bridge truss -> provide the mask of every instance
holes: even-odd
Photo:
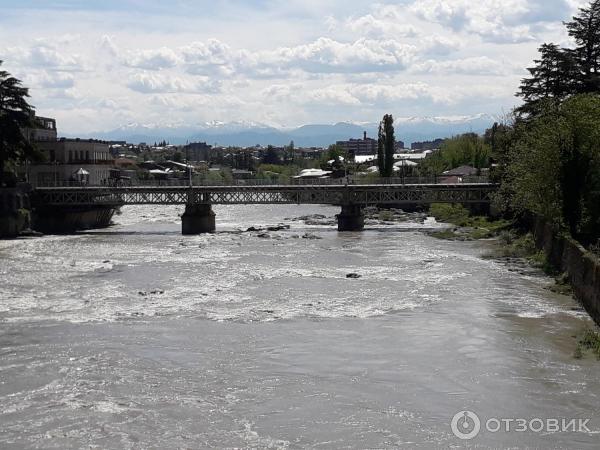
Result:
[[[302,185],[239,186],[155,187],[45,187],[35,189],[36,204],[45,206],[136,205],[154,204],[159,205],[194,204],[322,204],[342,205],[353,204],[365,206],[390,204],[394,205],[444,203],[484,204],[489,203],[491,195],[498,187],[493,184],[420,184],[416,185],[399,184],[395,185]]]

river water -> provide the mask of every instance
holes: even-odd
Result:
[[[600,363],[593,358],[574,359],[575,337],[592,324],[573,299],[548,292],[550,280],[534,272],[521,273],[502,263],[482,258],[489,244],[440,241],[420,231],[436,224],[369,225],[363,233],[338,233],[333,225],[307,225],[296,217],[318,213],[332,218],[338,209],[324,206],[217,206],[217,234],[186,237],[180,235],[179,207],[126,207],[112,228],[79,234],[0,242],[0,448],[443,448],[469,446],[484,448],[599,448]],[[483,425],[488,418],[590,419],[588,432],[492,432]],[[450,428],[453,415],[467,409],[481,417],[482,431],[472,442],[457,439]],[[247,227],[288,223],[291,229],[267,233],[239,233]],[[362,275],[359,279],[345,278],[350,272]]]

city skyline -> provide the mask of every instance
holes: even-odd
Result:
[[[28,0],[18,4],[1,0],[0,56],[6,69],[31,88],[31,102],[41,115],[55,116],[67,134],[107,131],[129,123],[179,124],[189,126],[208,121],[250,121],[287,128],[309,123],[372,122],[388,111],[398,116],[449,116],[508,113],[520,100],[513,96],[543,41],[570,45],[561,21],[569,19],[585,1],[483,1],[475,5],[463,0],[406,1],[388,4],[370,2],[302,1],[203,2],[179,1],[176,5],[137,1],[45,2]]]

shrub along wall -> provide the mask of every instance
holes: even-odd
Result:
[[[534,233],[537,247],[544,250],[550,264],[561,271],[567,273],[576,297],[582,304],[586,310],[598,325],[600,325],[600,261],[580,244],[572,238],[559,233],[557,229],[538,217],[534,222]]]

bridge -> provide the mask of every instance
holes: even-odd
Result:
[[[489,206],[492,193],[498,188],[490,183],[460,183],[456,184],[346,184],[290,185],[283,184],[267,185],[195,186],[146,186],[112,187],[101,186],[85,187],[37,187],[34,192],[34,203],[46,207],[119,207],[125,205],[186,205],[182,219],[182,234],[195,234],[215,231],[215,216],[211,205],[252,204],[327,204],[341,206],[341,212],[337,217],[339,231],[361,231],[365,225],[362,207],[376,205],[426,205],[434,203],[456,203],[479,206]]]

